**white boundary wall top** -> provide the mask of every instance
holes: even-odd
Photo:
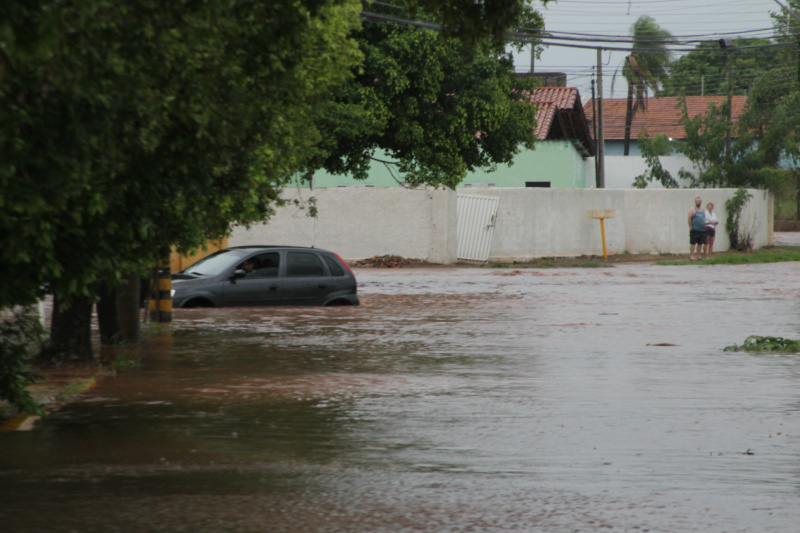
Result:
[[[606,156],[604,160],[605,181],[606,189],[632,189],[635,177],[646,172],[648,168],[646,160],[639,156]],[[671,174],[679,183],[680,188],[689,186],[688,180],[678,180],[678,172],[683,169],[697,174],[698,170],[686,156],[660,156],[659,160],[663,168]],[[594,188],[596,183],[595,158],[588,158],[585,165],[586,177],[585,182],[588,187]],[[649,182],[647,188],[657,190],[665,188],[658,182]]]

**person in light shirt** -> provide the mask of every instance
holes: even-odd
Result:
[[[715,239],[716,229],[719,223],[719,221],[716,215],[713,211],[714,207],[714,203],[708,203],[705,213],[705,227],[706,233],[705,258],[709,259],[713,251],[713,246]]]

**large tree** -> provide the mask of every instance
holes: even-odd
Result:
[[[0,306],[29,302],[48,291],[56,295],[60,307],[80,310],[76,324],[87,324],[87,310],[103,283],[113,287],[127,272],[143,270],[173,245],[184,251],[228,232],[231,224],[265,220],[278,200],[281,185],[308,165],[315,145],[324,138],[317,126],[333,114],[334,89],[357,73],[362,55],[353,34],[362,5],[354,0],[194,0],[113,2],[108,0],[35,0],[0,2],[0,254],[0,275],[15,282],[0,285]],[[466,50],[490,41],[496,49],[508,27],[519,27],[519,14],[531,12],[521,0],[477,4],[446,0],[420,1],[420,11],[442,19],[445,34],[457,35]],[[463,121],[450,120],[451,133],[463,138],[462,126],[474,133],[474,117],[465,116]],[[448,155],[432,153],[414,163],[422,170]],[[86,340],[74,351],[90,358]],[[423,181],[440,174],[419,171]]]
[[[442,38],[431,30],[404,26],[368,24],[356,37],[365,56],[364,65],[349,83],[339,88],[336,103],[324,117],[320,128],[331,133],[320,143],[310,171],[322,166],[331,173],[347,173],[356,178],[366,178],[370,165],[377,161],[390,163],[405,181],[413,185],[423,184],[456,187],[470,171],[510,162],[523,145],[531,149],[534,141],[535,109],[525,98],[531,84],[516,77],[511,57],[480,45],[466,52],[454,38]]]
[[[631,52],[625,59],[622,66],[622,74],[628,85],[624,143],[624,156],[629,155],[632,121],[636,112],[646,108],[646,103],[649,91],[656,94],[669,75],[668,66],[671,55],[668,47],[672,40],[671,34],[659,26],[652,17],[643,15],[631,27],[630,32],[633,39]]]
[[[0,220],[2,278],[15,281],[0,286],[0,306],[28,302],[46,290],[56,295],[58,303],[85,310],[102,281],[114,286],[123,273],[151,264],[173,245],[186,250],[227,232],[232,222],[248,223],[268,217],[282,184],[301,167],[305,152],[317,136],[314,121],[329,100],[330,89],[350,76],[350,67],[360,60],[360,51],[349,36],[358,23],[358,2],[317,1],[231,2],[224,0],[162,2],[155,0],[129,2],[46,0],[3,4],[0,8]]]
[[[755,82],[765,77],[777,79],[796,76],[797,68],[796,58],[791,62],[775,47],[770,45],[773,41],[765,39],[743,39],[734,41],[724,48],[716,41],[701,43],[692,51],[669,64],[670,75],[658,96],[678,96],[727,95],[729,81],[733,95],[745,95]]]

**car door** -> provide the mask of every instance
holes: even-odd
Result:
[[[327,296],[332,290],[328,273],[321,257],[313,251],[290,251],[286,252],[285,274],[283,280],[283,305],[295,306],[310,305],[322,305],[326,300]]]
[[[254,255],[247,258],[247,262],[255,263],[256,267],[251,271],[245,271],[245,277],[230,277],[223,281],[223,306],[262,306],[281,305],[282,289],[282,281],[279,275],[280,267],[280,253],[276,251]],[[244,261],[233,270],[244,270]]]

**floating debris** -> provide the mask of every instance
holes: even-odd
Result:
[[[418,266],[427,263],[424,261],[409,259],[394,255],[384,255],[382,256],[375,256],[371,258],[365,259],[352,263],[352,266],[363,267],[386,268],[397,268],[413,266]]]
[[[744,343],[740,346],[734,345],[725,347],[723,351],[744,351],[760,353],[766,352],[775,353],[796,353],[800,352],[800,340],[794,340],[777,337],[751,335],[745,339]]]

